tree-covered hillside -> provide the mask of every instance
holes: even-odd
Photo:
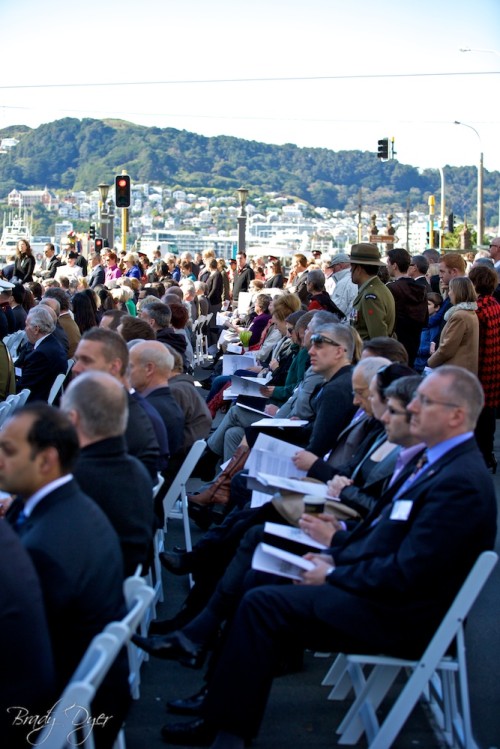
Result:
[[[19,137],[20,143],[8,153],[0,154],[0,199],[4,199],[11,189],[93,189],[102,181],[111,183],[115,174],[126,168],[134,182],[145,182],[200,191],[209,187],[230,192],[243,185],[253,192],[274,191],[298,197],[314,205],[335,209],[357,210],[359,188],[363,189],[363,204],[366,210],[405,210],[409,199],[410,210],[426,211],[428,194],[439,194],[440,182],[438,170],[427,170],[421,173],[415,168],[396,161],[381,163],[373,152],[335,151],[318,148],[302,148],[289,144],[277,146],[225,136],[207,137],[171,128],[149,128],[122,121],[66,118],[31,129],[20,126],[0,130],[0,137]],[[447,207],[461,219],[465,214],[470,222],[475,220],[477,175],[475,167],[445,167]],[[487,224],[492,223],[496,214],[500,189],[500,172],[485,172],[485,216]]]

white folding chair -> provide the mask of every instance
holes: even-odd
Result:
[[[14,403],[11,401],[5,400],[7,401],[0,402],[0,428],[9,417],[12,412],[14,408]]]
[[[72,744],[87,749],[95,749],[93,733],[86,724],[91,713],[91,703],[97,690],[113,664],[124,643],[110,632],[102,632],[93,639],[71,679],[54,708],[50,721],[41,732],[37,738],[37,743],[51,749],[65,749]],[[76,733],[78,725],[78,714],[84,723],[82,727],[82,735],[77,738]]]
[[[168,490],[163,500],[164,513],[165,519],[165,532],[167,528],[168,519],[182,519],[183,523],[186,549],[191,552],[192,546],[186,485],[206,446],[206,440],[197,440],[193,444],[174,480]],[[190,577],[190,584],[193,584],[191,576]]]
[[[13,405],[12,411],[15,411],[23,406],[26,402],[29,396],[31,391],[25,387],[20,393],[16,394],[10,395],[6,398],[6,402],[12,403]]]
[[[67,364],[67,369],[65,373],[59,373],[56,377],[49,393],[47,404],[52,405],[57,397],[63,389],[65,383],[71,372],[71,370],[74,364],[74,359],[68,359]]]
[[[131,637],[143,623],[153,600],[155,593],[153,589],[139,574],[127,578],[124,582],[124,595],[128,611],[127,615],[120,621],[111,623],[105,628],[105,632],[109,632],[127,644],[129,665],[129,685],[133,699],[140,699],[140,669],[143,661],[146,660],[144,651],[140,650],[130,641]],[[141,629],[141,634],[145,633]]]
[[[352,683],[357,698],[336,731],[340,734],[339,744],[356,744],[364,731],[368,739],[369,749],[389,749],[417,702],[423,695],[429,697],[429,704],[450,746],[465,749],[477,749],[472,731],[468,691],[464,626],[466,618],[497,562],[498,554],[490,551],[480,555],[420,660],[408,660],[382,656],[340,654],[323,681],[324,685],[334,686],[329,699],[344,699]],[[381,725],[375,713],[398,675],[402,671],[409,674],[407,682]],[[366,679],[363,669],[372,665],[372,670]],[[454,643],[453,656],[447,654]]]
[[[22,343],[27,339],[26,334],[24,330],[20,330],[15,332],[4,337],[3,341],[11,357],[14,362],[17,357],[17,353]]]
[[[160,560],[160,553],[164,551],[164,533],[163,529],[158,529],[153,538],[153,559],[152,564],[145,578],[147,583],[154,589],[154,597],[148,610],[148,614],[143,621],[141,626],[144,631],[140,634],[147,634],[147,629],[151,620],[156,618],[156,606],[158,602],[163,602],[164,598],[162,578],[162,566]],[[158,474],[158,478],[157,482],[153,488],[153,502],[165,481],[161,474]]]

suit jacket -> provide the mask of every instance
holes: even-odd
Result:
[[[107,516],[119,537],[124,563],[124,571],[125,577],[133,574],[139,564],[143,564],[143,572],[148,568],[153,532],[153,509],[152,492],[153,482],[146,468],[135,458],[127,454],[124,437],[114,437],[105,439],[82,448],[74,469],[74,476],[82,490],[95,501]]]
[[[153,405],[163,418],[167,431],[171,456],[183,449],[184,435],[184,415],[179,406],[173,397],[168,386],[157,388],[147,395],[146,399]]]
[[[65,352],[53,333],[42,340],[40,344],[27,355],[23,365],[19,386],[19,391],[27,387],[30,391],[29,402],[38,400],[47,401],[53,383],[57,375],[67,371],[67,358]]]
[[[58,323],[66,334],[68,343],[68,358],[72,358],[75,352],[81,337],[81,333],[77,325],[71,315],[63,312],[58,319]]]
[[[128,453],[136,457],[145,467],[149,473],[153,481],[156,482],[158,471],[161,467],[160,447],[156,436],[152,421],[138,399],[132,394],[127,391],[128,405],[128,419],[125,434],[125,439]]]
[[[117,535],[104,513],[79,487],[74,479],[46,495],[37,505],[19,532],[24,547],[28,550],[38,574],[42,588],[54,655],[58,688],[62,689],[72,674],[92,638],[104,629],[106,624],[124,616],[124,601],[122,592],[123,562]],[[10,508],[7,517],[14,522],[21,508],[17,505]]]
[[[54,694],[54,668],[51,645],[39,580],[30,557],[17,535],[6,521],[0,524],[0,635],[5,645],[2,651],[2,666],[0,670],[0,744],[4,747],[29,746],[25,733],[23,738],[18,726],[12,727],[12,714],[5,713],[8,706],[23,705],[32,714],[52,706],[51,698]]]
[[[308,471],[307,476],[326,482],[333,477],[340,467],[350,463],[354,460],[359,448],[363,445],[365,451],[372,444],[373,440],[379,437],[384,430],[380,422],[365,414],[360,418],[347,425],[338,436],[336,443],[327,459],[318,458]]]
[[[88,278],[88,283],[90,288],[94,288],[96,286],[100,284],[104,284],[105,280],[105,272],[102,266],[99,264],[93,268],[91,273]]]
[[[474,439],[470,439],[451,450],[417,477],[396,500],[407,504],[396,506],[392,500],[397,492],[393,486],[383,497],[386,503],[381,512],[378,506],[351,534],[340,532],[334,536],[332,551],[337,569],[326,579],[334,588],[341,589],[361,599],[380,623],[379,635],[385,627],[392,653],[419,654],[426,645],[481,551],[493,548],[496,535],[496,499],[492,481]],[[328,618],[327,605],[318,599],[316,611],[320,619]],[[400,520],[394,516],[397,508],[401,511]]]

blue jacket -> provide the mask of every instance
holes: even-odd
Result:
[[[422,329],[419,349],[413,365],[415,370],[418,372],[422,372],[430,355],[430,343],[435,342],[437,347],[442,327],[443,319],[440,308],[438,311],[429,317],[428,326]]]

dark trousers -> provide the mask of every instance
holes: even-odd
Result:
[[[321,586],[267,585],[247,592],[239,606],[213,674],[204,706],[204,717],[219,730],[223,730],[248,740],[257,734],[265,709],[273,679],[279,664],[287,652],[298,647],[337,652],[390,652],[393,639],[397,641],[397,622],[373,603],[326,584]],[[323,619],[318,617],[316,608],[321,600]]]

